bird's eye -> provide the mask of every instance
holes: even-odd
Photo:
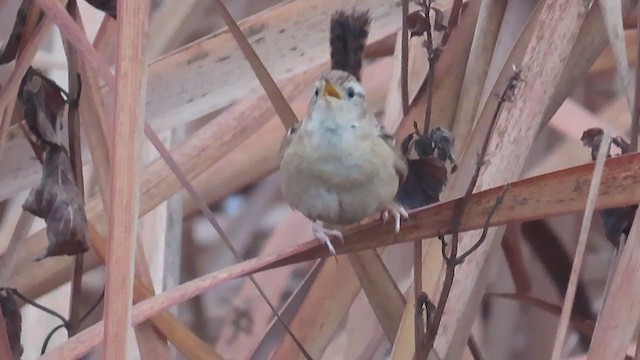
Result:
[[[349,87],[347,90],[347,97],[351,99],[352,98],[355,96],[355,91],[353,87]]]
[[[320,89],[316,88],[314,94],[316,96],[320,95],[319,94],[319,90]]]

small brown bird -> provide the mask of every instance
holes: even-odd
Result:
[[[383,221],[392,215],[395,220],[395,231],[399,233],[401,217],[409,218],[406,210],[393,201],[398,188],[407,173],[407,166],[403,158],[395,148],[394,140],[377,121],[367,104],[365,92],[358,80],[363,46],[368,34],[369,14],[345,14],[339,11],[332,19],[332,61],[334,69],[317,81],[305,120],[289,130],[283,141],[280,169],[282,180],[282,190],[286,201],[294,208],[313,221],[313,234],[328,246],[331,253],[336,254],[329,236],[335,236],[343,240],[341,232],[324,225],[345,225],[357,223],[377,212],[382,212]],[[342,20],[340,29],[343,35],[342,43],[352,46],[343,46],[341,51],[337,51],[335,46],[337,21]],[[345,66],[339,66],[352,73],[335,68],[337,55],[357,63],[355,68],[347,66],[350,61],[342,61]],[[353,48],[359,49],[360,53],[353,56]],[[350,37],[358,36],[355,42]]]

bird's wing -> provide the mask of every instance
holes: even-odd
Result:
[[[385,130],[383,126],[379,126],[378,129],[379,133],[379,137],[383,139],[385,142],[395,154],[394,161],[394,168],[396,172],[401,184],[405,179],[408,172],[408,167],[406,162],[404,158],[396,147],[395,144],[395,138]]]

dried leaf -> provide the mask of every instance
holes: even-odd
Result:
[[[22,37],[25,32],[25,27],[27,24],[29,10],[32,4],[32,0],[23,0],[23,1],[17,12],[15,23],[9,38],[0,56],[0,65],[9,63],[15,59],[19,50]],[[42,14],[40,14],[37,23],[39,23],[42,19]]]
[[[11,289],[4,288],[0,288],[0,306],[5,323],[6,331],[14,360],[18,360],[21,359],[23,352],[23,348],[20,341],[21,340],[22,320],[20,312]]]
[[[447,160],[453,164],[452,172],[455,172],[455,160],[453,153],[454,140],[452,135],[442,128],[436,127],[427,134],[421,134],[417,127],[414,133],[408,135],[401,143],[401,150],[404,157],[409,157],[413,150],[419,158],[408,160],[408,173],[406,179],[401,185],[395,199],[406,208],[412,209],[431,204],[439,201],[439,197],[447,181],[448,172],[445,164]]]
[[[425,11],[417,10],[407,15],[407,27],[410,33],[411,37],[421,36],[429,29],[429,25],[430,19],[425,15]],[[442,32],[447,30],[447,26],[444,20],[444,12],[440,9],[436,8],[432,6],[430,10],[434,15],[434,20],[432,25],[434,31],[438,32]]]
[[[112,17],[114,19],[116,19],[117,13],[117,1],[115,0],[86,0],[86,2],[93,6],[95,8],[104,12],[108,15]]]
[[[417,10],[407,15],[407,27],[410,33],[411,37],[420,36],[426,32],[429,25],[429,21],[426,16],[424,12]]]
[[[62,147],[55,144],[50,144],[44,155],[42,182],[29,196],[23,205],[23,209],[45,220],[49,245],[46,253],[36,260],[41,260],[50,256],[69,255],[74,255],[88,251],[87,239],[88,235],[87,222],[82,195],[75,183],[70,161],[66,150]]]
[[[30,67],[23,78],[19,95],[19,99],[23,105],[24,109],[24,117],[29,128],[39,141],[61,145],[62,118],[67,100],[62,96],[67,94],[57,84],[45,76],[40,72]]]

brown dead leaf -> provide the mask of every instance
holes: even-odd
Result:
[[[12,291],[6,288],[0,288],[0,306],[4,319],[6,331],[14,360],[18,360],[21,359],[23,352],[23,348],[21,344],[21,340],[22,320],[21,315]]]
[[[438,127],[433,129],[427,134],[423,134],[416,128],[415,132],[410,134],[402,141],[401,148],[402,154],[408,158],[414,151],[418,158],[408,160],[408,173],[406,178],[399,188],[395,199],[406,208],[413,209],[431,204],[439,201],[439,197],[447,181],[448,172],[445,164],[448,160],[453,166],[452,172],[455,171],[455,160],[452,153],[454,144],[454,140],[450,132]]]
[[[24,109],[24,117],[29,128],[39,141],[61,145],[62,118],[67,100],[62,96],[67,94],[54,82],[35,69],[30,67],[23,78],[19,95],[19,99],[23,105]]]
[[[69,255],[74,255],[88,251],[87,239],[88,235],[87,222],[84,207],[83,197],[75,183],[70,161],[67,151],[62,147],[55,144],[49,144],[44,156],[42,180],[38,187],[30,194],[23,205],[23,209],[45,220],[49,245],[46,253],[35,260],[41,260],[50,256]]]
[[[430,25],[430,19],[426,17],[425,11],[421,10],[417,10],[407,15],[407,27],[410,33],[411,37],[421,36],[429,29]],[[433,12],[434,16],[434,20],[432,25],[434,31],[441,32],[447,30],[447,26],[444,20],[445,16],[443,11],[435,7],[431,7],[429,12]]]
[[[19,50],[23,35],[24,35],[30,9],[32,4],[32,0],[24,0],[18,10],[16,16],[16,20],[9,38],[5,46],[0,55],[0,65],[9,63],[15,59]],[[37,21],[35,25],[37,25],[42,19],[42,14],[40,13]]]
[[[93,6],[95,8],[104,12],[108,15],[114,19],[116,19],[117,7],[117,1],[115,0],[86,0],[86,2]]]

